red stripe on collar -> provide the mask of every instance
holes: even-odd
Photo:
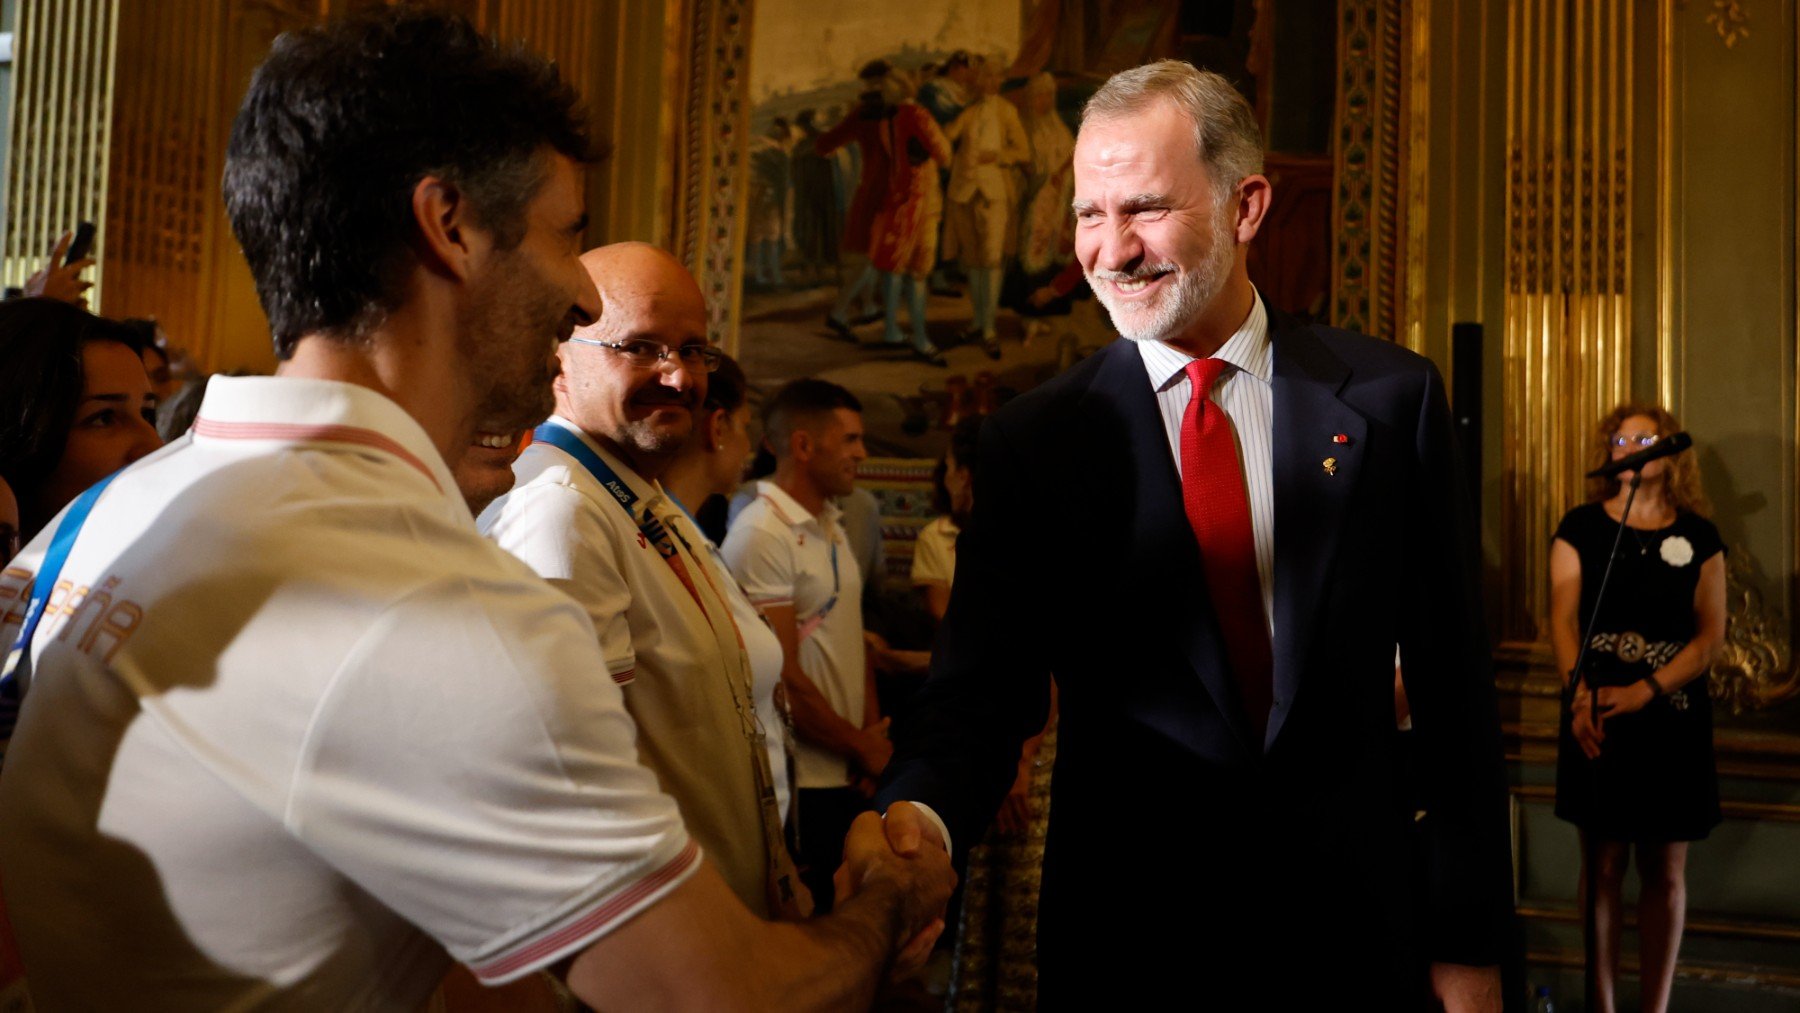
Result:
[[[375,431],[351,426],[269,422],[225,422],[200,417],[195,420],[192,429],[198,435],[214,439],[266,440],[296,442],[326,442],[345,443],[380,450],[398,458],[422,474],[442,493],[443,489],[427,465],[395,440]]]

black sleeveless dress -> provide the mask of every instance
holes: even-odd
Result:
[[[1559,742],[1556,815],[1607,840],[1638,842],[1692,841],[1705,838],[1721,819],[1713,743],[1710,674],[1697,677],[1676,691],[1654,699],[1639,712],[1605,719],[1600,757],[1589,761],[1572,735],[1570,710],[1563,708]],[[1725,549],[1715,526],[1702,517],[1680,510],[1671,526],[1655,530],[1626,529],[1584,664],[1589,686],[1617,686],[1639,681],[1673,658],[1695,634],[1694,598],[1702,564]],[[1581,569],[1580,626],[1587,630],[1610,549],[1621,528],[1598,502],[1570,509],[1554,534],[1578,551]]]

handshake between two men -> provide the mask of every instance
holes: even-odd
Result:
[[[915,806],[904,802],[891,805],[885,818],[872,812],[857,817],[846,839],[843,863],[834,877],[839,900],[832,913],[804,922],[767,922],[756,918],[736,899],[712,865],[705,864],[680,887],[578,955],[566,972],[569,988],[584,1000],[637,1009],[670,1008],[819,1010],[868,1009],[885,977],[902,977],[921,968],[943,930],[945,909],[957,879],[937,831]]]

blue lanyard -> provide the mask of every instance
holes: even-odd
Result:
[[[840,593],[841,587],[838,558],[838,544],[836,538],[830,538],[830,554],[833,578],[833,591],[830,597],[819,611],[818,616],[821,620],[832,611],[836,604]]]
[[[640,497],[590,446],[569,430],[547,421],[534,430],[533,439],[557,448],[574,458],[611,494],[646,537],[667,560],[673,558],[676,551],[665,528],[651,512],[645,511],[641,520],[636,509]]]
[[[0,673],[0,744],[9,739],[15,726],[21,702],[21,670],[28,671],[29,647],[42,617],[47,602],[57,583],[77,536],[103,491],[120,472],[115,472],[89,488],[73,501],[58,527],[37,572],[22,627],[10,650]]]
[[[686,515],[696,530],[704,534],[694,513],[690,510],[675,496],[671,493],[665,490],[665,494],[668,500],[672,503]]]

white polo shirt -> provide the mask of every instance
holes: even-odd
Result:
[[[515,487],[483,511],[478,528],[583,607],[594,623],[612,680],[623,685],[625,701],[638,727],[638,754],[680,806],[684,823],[747,907],[767,915],[768,853],[746,731],[736,707],[739,698],[754,708],[753,677],[727,598],[729,575],[715,571],[703,540],[696,544],[680,508],[656,482],[648,481],[570,421],[554,416],[548,422],[574,435],[604,462],[637,498],[634,509],[649,514],[686,542],[671,542],[693,586],[693,593],[609,490],[575,457],[545,441],[531,443],[514,464]]]
[[[947,588],[952,586],[954,577],[956,542],[961,530],[949,516],[939,516],[919,530],[915,543],[910,576],[914,585],[929,584],[940,584]]]
[[[793,606],[800,629],[799,665],[839,716],[860,727],[864,719],[866,676],[861,605],[862,583],[859,569],[838,519],[839,509],[828,501],[820,518],[812,515],[772,481],[757,482],[757,499],[739,512],[720,551],[750,599],[759,608]],[[845,787],[851,771],[845,758],[803,739],[795,742],[795,783],[798,788]],[[817,625],[826,603],[835,602]]]
[[[33,644],[35,670],[0,781],[0,870],[35,998],[43,1009],[417,1009],[447,967],[446,950],[491,984],[513,979],[582,949],[681,883],[700,862],[672,801],[636,761],[633,726],[615,685],[588,675],[602,664],[591,625],[579,608],[477,532],[448,470],[420,426],[397,405],[365,387],[306,379],[217,377],[212,381],[191,434],[135,465],[105,490],[73,550]],[[17,634],[17,606],[54,532],[53,522],[0,580],[0,638]]]

